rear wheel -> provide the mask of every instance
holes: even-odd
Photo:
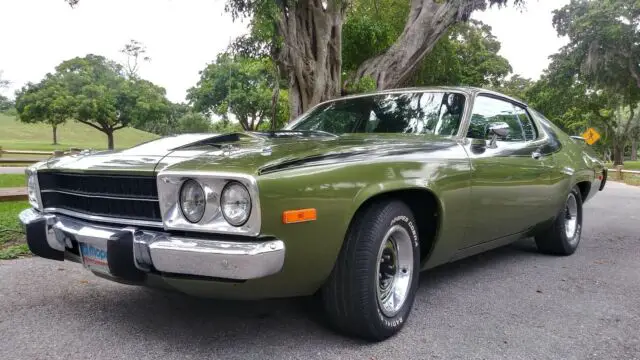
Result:
[[[333,271],[322,290],[323,303],[331,324],[338,330],[347,334],[375,341],[383,340],[397,333],[403,326],[411,310],[418,285],[418,280],[420,253],[417,229],[411,210],[401,201],[383,201],[371,204],[357,215],[350,229]]]
[[[581,238],[582,220],[582,198],[579,188],[576,186],[571,190],[566,199],[563,207],[552,225],[546,230],[535,236],[536,243],[540,252],[556,255],[570,255],[574,253],[578,246]]]

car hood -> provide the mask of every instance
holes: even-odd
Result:
[[[238,172],[256,175],[281,171],[293,168],[351,161],[370,160],[378,157],[399,154],[434,152],[444,150],[457,145],[453,140],[436,136],[424,135],[415,136],[403,134],[359,134],[339,136],[313,135],[285,132],[281,133],[188,134],[166,137],[148,142],[129,149],[118,151],[87,151],[77,154],[52,159],[39,165],[38,170],[49,170],[71,172],[102,173],[113,173],[136,175],[150,175],[164,170],[179,171],[211,171]]]

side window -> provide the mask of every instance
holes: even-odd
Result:
[[[527,141],[536,140],[538,137],[538,133],[536,128],[532,120],[528,114],[527,114],[526,110],[517,105],[513,105],[514,109],[515,109],[515,113],[519,120],[524,132],[524,139]]]
[[[500,122],[508,124],[510,130],[508,136],[498,139],[504,141],[517,142],[531,140],[535,137],[535,129],[531,121],[524,110],[513,105],[509,102],[485,96],[480,96],[476,98],[474,105],[467,137],[471,138],[486,139],[488,135],[488,131],[491,124]],[[526,117],[527,126],[521,122],[521,115]]]

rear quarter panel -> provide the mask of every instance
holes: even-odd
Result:
[[[551,173],[551,181],[554,187],[556,196],[554,198],[556,201],[555,205],[559,210],[563,205],[567,195],[574,185],[585,182],[590,184],[587,197],[582,200],[585,202],[589,200],[598,193],[601,181],[598,177],[602,173],[605,168],[604,164],[590,146],[578,140],[573,139],[554,124],[547,122],[547,126],[551,128],[558,140],[562,145],[561,149],[553,155],[554,159],[554,164]]]

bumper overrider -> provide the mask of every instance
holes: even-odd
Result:
[[[130,282],[139,282],[144,280],[146,274],[151,273],[163,276],[189,276],[241,281],[260,278],[275,274],[281,271],[284,263],[285,249],[283,241],[276,239],[264,239],[256,238],[249,241],[231,241],[218,238],[212,234],[203,234],[197,237],[178,236],[166,232],[128,226],[124,227],[99,224],[59,214],[44,213],[32,208],[21,211],[19,218],[25,229],[29,249],[36,255],[44,258],[56,260],[69,260],[83,263],[85,267],[99,275]]]

